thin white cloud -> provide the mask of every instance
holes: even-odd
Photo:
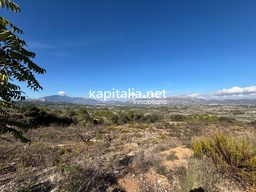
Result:
[[[195,98],[199,98],[203,99],[202,95],[201,95],[198,93],[192,93],[187,96]]]
[[[38,42],[32,41],[27,43],[29,49],[52,49],[56,47],[50,44]]]
[[[122,32],[116,31],[103,31],[105,32],[100,31],[102,32],[93,33],[89,34],[91,33],[86,34],[82,37],[76,38],[78,37],[76,37],[72,39],[61,39],[60,42],[61,46],[66,47],[82,47],[87,45],[104,43],[110,41],[123,39],[125,36]]]
[[[70,53],[60,52],[53,52],[49,54],[56,57],[68,57],[72,55]]]
[[[249,94],[256,93],[256,86],[245,87],[243,88],[236,86],[233,87],[229,89],[225,89],[219,90],[214,94],[219,95],[238,95],[243,94],[244,96],[244,94],[248,95]]]
[[[66,92],[62,91],[59,91],[57,94],[61,96],[66,96],[67,95]]]
[[[218,90],[214,92],[210,93],[192,93],[187,96],[189,96],[194,98],[213,99],[221,100],[226,99],[256,99],[256,86],[242,87],[235,86],[233,87],[228,89],[224,89]]]

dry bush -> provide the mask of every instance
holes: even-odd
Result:
[[[188,160],[188,168],[186,169],[183,167],[176,170],[176,174],[178,175],[180,182],[180,190],[178,191],[189,191],[195,189],[201,188],[205,191],[210,192],[218,192],[219,190],[218,186],[222,180],[222,177],[218,172],[214,165],[209,162],[205,159],[192,158]]]
[[[80,160],[80,162],[76,164],[76,168],[66,174],[66,176],[64,180],[62,180],[62,184],[60,190],[66,192],[72,191],[81,192],[87,191],[94,192],[104,192],[111,186],[117,185],[117,173],[115,173],[113,167],[109,166],[106,165],[105,158],[103,158],[102,154],[96,151],[89,151],[88,150],[89,154],[84,154],[84,155]]]
[[[28,184],[24,186],[23,186],[17,191],[20,192],[40,192],[38,191],[46,192],[51,191],[55,186],[55,185],[48,181],[40,183],[34,185],[32,184]]]
[[[177,156],[175,151],[171,151],[166,157],[166,160],[171,161],[178,160],[179,159],[178,156]]]
[[[155,153],[154,152],[153,148],[150,148],[144,151],[141,151],[134,156],[132,166],[133,170],[138,172],[138,171],[142,173],[146,173],[151,167],[156,167],[160,164],[161,160],[157,154]]]
[[[255,185],[256,181],[256,146],[251,143],[247,137],[245,137],[242,139],[233,138],[231,135],[226,136],[220,133],[211,136],[205,137],[200,137],[192,140],[192,148],[197,156],[200,157],[206,156],[209,159],[215,164],[219,171],[228,175],[238,181],[245,184],[250,184]]]
[[[58,146],[52,146],[52,145],[41,142],[35,142],[30,145],[25,147],[22,149],[22,153],[17,153],[15,157],[19,159],[19,166],[22,167],[47,167],[55,165],[56,161],[66,161],[64,162],[71,160],[71,157],[74,157],[74,154],[71,148],[67,146],[66,147]]]
[[[117,183],[115,178],[114,175],[108,174],[102,169],[96,166],[89,165],[85,167],[78,167],[63,183],[62,191],[71,191],[82,192],[86,191],[95,192],[105,192],[108,187]]]

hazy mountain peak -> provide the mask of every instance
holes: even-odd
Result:
[[[84,104],[99,104],[103,103],[101,102],[100,101],[88,98],[78,97],[70,97],[66,95],[53,95],[49,96],[46,96],[35,100],[38,100],[44,102],[63,102],[67,103]]]

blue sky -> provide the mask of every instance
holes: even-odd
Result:
[[[141,91],[154,91],[166,89],[169,95],[178,95],[183,94],[198,97],[209,98],[213,95],[237,98],[247,97],[256,98],[256,0],[216,0],[212,1],[200,0],[104,0],[56,1],[44,0],[28,1],[16,0],[15,2],[20,5],[22,12],[16,14],[1,10],[1,14],[23,29],[24,33],[21,37],[28,43],[28,49],[36,53],[35,62],[48,71],[45,75],[36,76],[43,87],[43,91],[35,92],[25,89],[25,85],[21,85],[29,97],[34,98],[56,94],[60,91],[64,91],[70,96],[88,97],[90,90],[108,91],[113,89],[126,90],[130,88]]]

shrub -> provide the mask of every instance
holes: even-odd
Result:
[[[204,159],[195,158],[192,158],[188,159],[188,165],[187,169],[183,167],[180,168],[176,170],[176,173],[180,181],[180,186],[181,190],[179,191],[191,191],[189,192],[196,191],[204,191],[215,192],[219,192],[220,190],[218,187],[222,180],[222,176],[218,173],[218,171],[214,165],[210,162]]]
[[[26,108],[25,108],[23,112],[24,118],[18,121],[23,122],[24,122],[28,124],[31,127],[48,126],[52,124],[63,126],[67,126],[74,122],[73,121],[71,118],[67,117],[58,116],[55,112],[49,113],[46,112],[41,110],[34,106],[30,106]]]
[[[70,174],[70,175],[63,184],[61,188],[62,191],[75,191],[80,192],[89,191],[91,192],[106,191],[108,187],[117,183],[115,177],[109,174],[108,174],[98,167],[94,165],[90,166],[92,167],[77,167],[75,171]]]
[[[218,117],[215,115],[199,114],[194,114],[192,115],[188,115],[187,118],[188,120],[197,122],[212,123],[217,123],[219,121],[222,121],[220,120],[221,118],[222,117]]]
[[[227,174],[233,178],[237,180],[243,181],[247,183],[252,184],[256,182],[256,149],[250,141],[245,137],[241,140],[234,138],[230,135],[226,136],[221,133],[219,133],[212,136],[204,137],[197,138],[192,140],[192,148],[197,156],[201,157],[204,156],[213,161],[220,172]]]
[[[166,160],[175,161],[173,160],[178,160],[179,159],[178,156],[177,156],[175,151],[171,151],[170,154],[169,153],[166,157]]]
[[[234,123],[235,121],[235,119],[234,118],[226,117],[219,117],[219,121],[221,122],[228,123]]]
[[[172,121],[182,122],[183,121],[186,119],[186,116],[178,114],[172,114],[174,115],[170,115],[172,116],[170,117]]]
[[[251,123],[250,121],[250,125],[251,125],[256,128],[256,121],[252,121]]]
[[[156,173],[160,174],[161,175],[166,176],[170,173],[166,166],[160,164],[156,165],[156,166],[155,170],[156,168]]]
[[[140,152],[134,157],[133,162],[133,169],[136,173],[136,171],[141,171],[139,172],[145,173],[152,167],[156,167],[160,164],[160,160],[159,156],[155,155],[150,147],[149,149]]]

